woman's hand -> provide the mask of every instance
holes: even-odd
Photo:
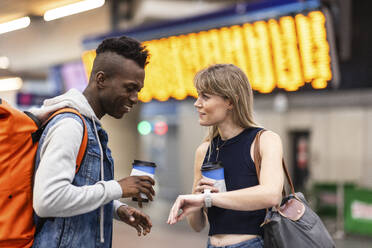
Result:
[[[202,194],[190,194],[188,195],[182,195],[178,196],[178,197],[170,211],[170,212],[167,223],[170,224],[174,224],[181,220],[189,214],[196,211],[200,211],[200,209],[204,207],[204,195]],[[183,211],[179,214],[178,215],[179,210]]]
[[[197,183],[194,189],[193,194],[200,194],[204,193],[205,188],[206,189],[210,189],[212,193],[217,193],[220,191],[215,187],[214,186],[214,181],[209,179],[203,178],[201,178]]]

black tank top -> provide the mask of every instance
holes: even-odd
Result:
[[[251,145],[257,133],[262,128],[247,128],[235,137],[224,141],[218,136],[213,139],[211,149],[211,154],[209,158],[209,148],[203,162],[204,163],[208,162],[208,156],[210,162],[217,161],[221,161],[224,169],[226,188],[227,191],[231,191],[258,185],[257,175],[254,163],[250,155],[250,151]],[[264,220],[266,211],[265,209],[254,211],[239,211],[224,209],[217,207],[212,207],[208,209],[208,218],[210,226],[209,235],[222,234],[245,234],[262,235],[263,231],[260,225]],[[219,152],[217,152],[217,147],[219,147]]]

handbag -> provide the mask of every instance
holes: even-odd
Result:
[[[310,207],[303,194],[299,192],[295,193],[294,187],[283,158],[282,165],[292,193],[286,196],[283,188],[284,195],[281,204],[271,208],[270,210],[267,209],[265,219],[261,226],[264,228],[264,248],[332,248],[336,246],[330,235],[320,218]],[[260,173],[261,158],[260,153],[260,136],[267,130],[262,129],[257,133],[254,150],[254,161],[259,183]]]

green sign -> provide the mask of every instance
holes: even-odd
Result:
[[[361,234],[372,235],[372,190],[363,189],[357,188],[345,188],[345,231],[347,232]]]

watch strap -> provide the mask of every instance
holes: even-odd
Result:
[[[211,190],[209,189],[205,189],[203,195],[204,193],[204,204],[206,208],[208,208],[212,207],[212,203]]]

